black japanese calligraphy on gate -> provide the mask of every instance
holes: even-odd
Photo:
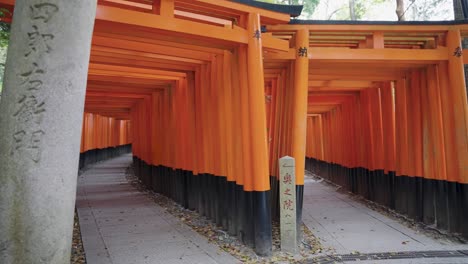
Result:
[[[307,47],[299,47],[298,52],[298,56],[301,57],[307,57],[308,55],[308,51]]]
[[[462,49],[459,45],[455,50],[453,54],[453,56],[460,57],[463,55]]]
[[[43,76],[46,72],[42,65],[44,60],[53,50],[53,41],[55,36],[50,26],[54,16],[59,10],[58,6],[53,3],[40,3],[38,1],[29,5],[29,29],[26,34],[27,44],[25,51],[21,59],[25,65],[30,65],[23,72],[18,73],[19,84],[18,88],[21,92],[16,102],[16,108],[12,115],[16,120],[16,126],[13,135],[13,147],[10,154],[26,155],[33,161],[37,163],[41,158],[41,142],[43,137],[46,133],[42,127],[43,116],[47,109],[47,103],[41,92],[45,85]]]
[[[253,38],[258,39],[262,38],[261,37],[261,31],[258,29],[254,31]]]

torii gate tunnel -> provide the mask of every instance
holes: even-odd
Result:
[[[461,40],[468,32],[468,25],[454,21],[436,23],[342,23],[291,20],[290,16],[296,9],[247,1],[199,0],[99,0],[94,25],[86,91],[81,147],[81,166],[104,157],[103,151],[131,143],[136,174],[146,186],[211,219],[231,234],[235,234],[260,255],[270,255],[272,244],[272,220],[278,219],[280,205],[278,197],[278,159],[286,154],[296,159],[297,219],[301,220],[304,174],[306,168],[368,199],[389,207],[416,220],[468,237],[468,109],[463,66],[468,60],[461,48]],[[0,0],[2,6],[13,9],[14,0]]]

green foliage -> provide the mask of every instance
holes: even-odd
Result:
[[[10,23],[0,22],[0,99],[1,97],[2,89],[3,85],[4,69],[5,69],[6,57],[9,39],[10,37]],[[1,8],[0,9],[0,18],[4,17],[10,13],[7,9]]]
[[[312,18],[312,15],[320,2],[320,0],[260,0],[260,1],[279,4],[299,5],[303,5],[304,7],[302,12],[301,17],[308,19]]]
[[[368,7],[366,4],[370,1],[360,0],[356,0],[355,2],[355,6],[354,8],[355,12],[355,16],[356,20],[361,20],[367,12]]]
[[[453,7],[452,0],[408,0],[404,2],[406,2],[407,10],[405,14],[409,20],[425,21],[430,20],[441,20],[454,19],[448,17],[447,14],[451,13],[452,10],[449,10]]]
[[[0,20],[0,47],[4,47],[8,46],[9,37],[10,33],[10,25],[9,23],[1,22]],[[10,11],[4,8],[0,8],[0,18],[4,17],[10,14]]]
[[[349,2],[345,4],[340,8],[336,10],[330,15],[329,19],[346,20],[352,20],[351,9],[350,5],[354,4],[354,16],[355,20],[361,20],[365,19],[367,14],[371,7],[377,5],[394,1],[396,0],[353,0],[355,1],[349,0]]]
[[[7,47],[8,45],[10,34],[10,24],[4,22],[0,22],[0,48]]]
[[[2,89],[1,83],[2,84],[3,82],[4,72],[6,60],[7,50],[7,46],[0,46],[0,94]]]

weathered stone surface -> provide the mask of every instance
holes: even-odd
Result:
[[[288,156],[286,156],[279,159],[280,187],[280,221],[281,243],[281,250],[293,253],[295,253],[297,249],[296,208],[295,166],[295,159]]]
[[[3,94],[0,107],[0,263],[69,263],[70,255],[78,162],[85,91],[92,33],[96,9],[96,0],[82,0],[78,1],[62,0],[16,0],[5,74]]]

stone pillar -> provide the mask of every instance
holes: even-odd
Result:
[[[6,67],[3,94],[0,106],[0,263],[69,263],[70,258],[75,198],[85,91],[92,33],[96,11],[96,0],[16,0]]]
[[[295,169],[295,159],[289,156],[285,156],[279,159],[279,170],[280,178],[279,176],[280,186],[280,223],[281,245],[281,251],[289,252],[293,254],[297,253],[297,227],[296,204]]]

